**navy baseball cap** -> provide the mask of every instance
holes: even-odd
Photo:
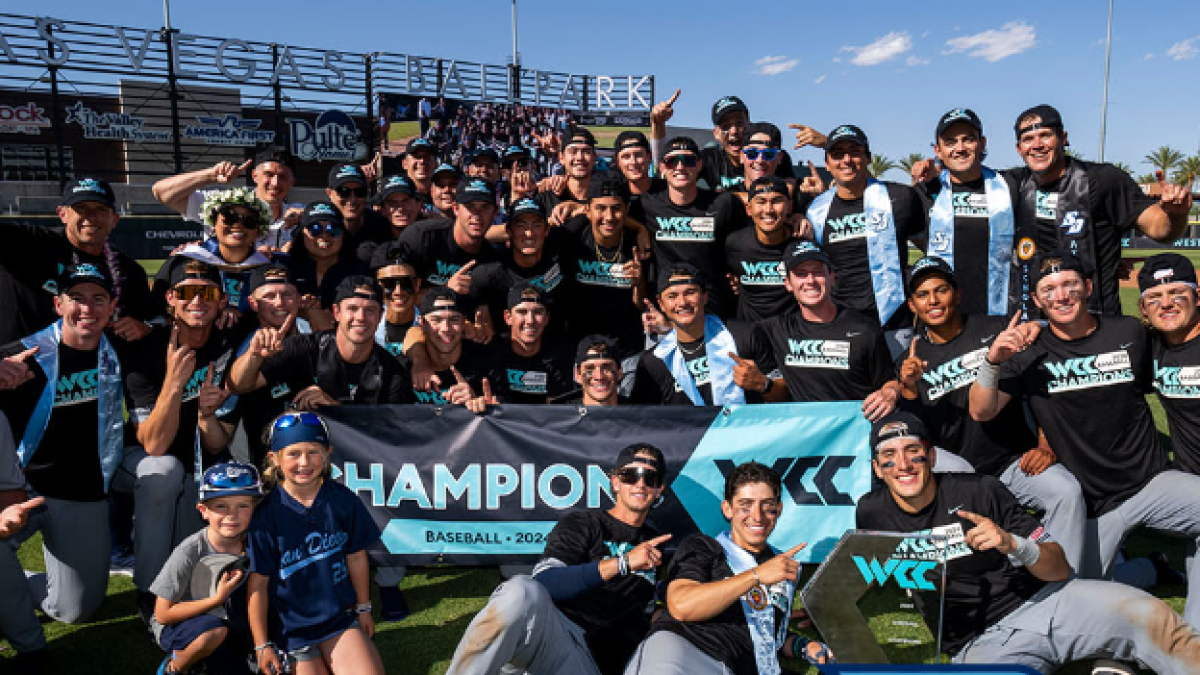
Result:
[[[713,103],[711,114],[712,122],[714,126],[719,124],[722,117],[730,112],[741,111],[748,115],[748,109],[746,105],[738,96],[724,96]]]
[[[65,207],[88,201],[101,203],[111,209],[115,209],[115,193],[108,182],[92,178],[81,178],[69,182],[65,187],[60,204]]]
[[[374,301],[382,305],[382,290],[377,281],[372,277],[364,275],[350,275],[343,279],[337,286],[334,304],[337,304],[346,299],[357,298]]]
[[[443,163],[436,167],[430,177],[436,179],[439,175],[446,174],[452,175],[456,178],[461,178],[462,176],[461,172],[451,164]]]
[[[619,365],[623,359],[615,340],[603,335],[593,334],[584,337],[578,342],[574,364],[579,365],[589,360],[598,359],[611,359]]]
[[[385,178],[380,186],[379,201],[381,202],[389,196],[393,194],[404,194],[415,197],[416,195],[416,188],[413,182],[406,175],[393,175]]]
[[[936,127],[935,137],[940,137],[945,130],[954,124],[962,122],[971,125],[981,134],[983,133],[983,128],[981,120],[974,111],[966,108],[956,108],[947,112],[940,118]]]
[[[460,182],[456,189],[456,203],[465,204],[473,202],[481,202],[496,203],[496,186],[490,182],[480,178],[470,178]]]
[[[958,283],[952,268],[945,260],[937,256],[926,256],[918,260],[909,270],[907,288],[910,296],[925,277],[934,274],[940,275],[957,289]]]
[[[328,177],[328,188],[335,189],[348,183],[359,183],[366,187],[368,182],[364,172],[360,167],[354,164],[338,164],[331,168]]]
[[[1174,253],[1161,253],[1153,256],[1146,260],[1139,272],[1137,278],[1140,292],[1144,293],[1149,289],[1155,286],[1172,283],[1183,283],[1190,284],[1193,289],[1197,286],[1197,278],[1193,263],[1187,257]]]
[[[882,443],[901,438],[909,438],[925,441],[930,437],[923,421],[915,415],[909,412],[901,410],[896,410],[876,421],[872,427],[870,441],[872,456],[876,453]]]
[[[518,145],[510,145],[504,152],[502,158],[503,163],[506,165],[519,158],[530,159],[531,155],[530,151],[525,147]]]
[[[548,308],[548,296],[544,290],[530,283],[526,282],[514,286],[508,290],[506,307],[510,310],[522,303],[527,302],[533,302]]]
[[[204,471],[198,493],[198,501],[202,502],[219,497],[247,496],[258,497],[263,496],[263,487],[258,471],[253,465],[237,462],[225,462],[213,466]]]
[[[65,294],[73,287],[80,284],[89,283],[96,284],[102,288],[111,296],[113,292],[113,281],[110,273],[106,265],[98,265],[90,263],[68,263],[59,274],[56,281],[56,287],[59,294]]]
[[[275,419],[270,428],[268,438],[268,445],[271,452],[277,452],[291,445],[303,442],[316,442],[326,446],[331,444],[329,431],[325,421],[315,412],[286,412]]]
[[[510,224],[514,222],[518,216],[526,214],[536,214],[545,220],[546,216],[545,212],[541,205],[534,199],[527,197],[523,197],[510,204],[507,222]]]
[[[340,226],[344,226],[344,220],[341,213],[332,203],[323,201],[309,203],[305,208],[301,220],[301,224],[304,228],[313,223],[324,222],[331,222]]]
[[[499,163],[499,155],[496,150],[490,147],[485,147],[475,152],[471,157],[471,163],[473,163],[476,159],[489,157],[495,162]]]
[[[422,137],[418,137],[408,142],[406,149],[406,154],[412,154],[418,151],[427,151],[434,154],[435,149],[432,143],[428,140]]]
[[[828,134],[825,148],[827,153],[837,143],[841,141],[850,141],[856,143],[864,148],[868,152],[870,152],[869,140],[865,133],[858,127],[854,125],[844,124],[835,128]]]
[[[832,269],[832,262],[826,253],[814,243],[804,240],[799,240],[791,243],[785,250],[783,259],[785,272],[789,272],[802,263],[811,260],[816,260],[823,263],[827,268]]]
[[[462,315],[466,314],[459,297],[452,289],[444,286],[436,286],[428,289],[421,299],[419,308],[421,315],[429,315],[441,311],[451,311]]]

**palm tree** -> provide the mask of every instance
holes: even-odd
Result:
[[[1084,160],[1086,159],[1082,153],[1072,148],[1068,147],[1064,151],[1066,156],[1075,159],[1080,160]]]
[[[898,161],[898,168],[911,177],[912,173],[912,169],[915,164],[926,159],[924,155],[920,153],[910,153]]]
[[[888,171],[897,168],[897,164],[887,157],[883,155],[873,155],[868,169],[872,177],[879,178]]]
[[[1143,175],[1136,177],[1135,180],[1139,185],[1144,185],[1157,184],[1158,180],[1154,174],[1143,174]]]
[[[1200,176],[1200,155],[1184,158],[1177,164],[1176,179],[1177,184],[1185,186],[1194,191],[1196,181]]]
[[[1113,166],[1127,173],[1132,177],[1134,176],[1133,170],[1131,166],[1123,162],[1114,162]]]
[[[1163,173],[1164,179],[1168,177],[1172,168],[1176,168],[1185,157],[1182,153],[1168,146],[1162,146],[1148,154],[1143,158],[1143,162],[1151,165],[1157,170]]]

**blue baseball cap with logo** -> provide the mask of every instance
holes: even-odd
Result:
[[[258,471],[253,465],[237,462],[225,462],[213,466],[204,471],[198,494],[200,502],[222,497],[246,496],[259,497],[263,496],[263,487]]]
[[[84,202],[97,202],[115,210],[115,193],[108,182],[92,178],[79,178],[68,183],[64,191],[60,205],[65,207]]]
[[[306,206],[301,219],[301,224],[304,228],[313,223],[324,222],[331,222],[338,225],[343,225],[344,220],[342,214],[332,203],[324,201],[310,203]]]
[[[952,267],[942,258],[937,256],[926,256],[918,260],[909,270],[907,288],[910,295],[914,292],[924,278],[932,274],[940,275],[956,288],[959,286]]]
[[[338,164],[331,169],[328,178],[328,187],[334,189],[349,183],[358,183],[366,187],[368,182],[364,172],[360,167],[354,164]]]
[[[522,146],[518,145],[511,145],[504,151],[502,159],[505,166],[516,160],[521,158],[528,159],[531,157],[529,150]]]
[[[419,151],[426,151],[432,153],[435,151],[434,145],[428,140],[424,138],[419,137],[410,141],[407,145],[406,150],[407,154],[412,154]]]
[[[861,146],[868,152],[870,152],[869,140],[865,133],[858,127],[854,125],[844,124],[834,128],[827,136],[825,148],[827,154],[838,142],[845,141],[853,142]]]
[[[55,285],[60,294],[65,294],[74,286],[86,283],[96,284],[111,296],[113,291],[113,283],[111,275],[107,267],[90,263],[71,263],[64,266],[63,270],[59,274]]]
[[[435,179],[440,175],[450,174],[456,178],[461,178],[462,174],[457,168],[452,165],[447,163],[443,163],[436,167],[430,177]]]
[[[405,175],[395,175],[387,177],[382,181],[379,194],[379,199],[381,202],[393,194],[405,194],[409,196],[416,196],[416,188],[414,183]]]
[[[811,260],[816,260],[823,263],[827,268],[832,269],[832,264],[830,259],[824,251],[812,242],[804,240],[793,241],[785,250],[783,259],[785,272],[789,272],[801,263]]]
[[[499,155],[495,149],[491,147],[485,147],[475,152],[471,158],[471,163],[473,163],[477,160],[483,158],[491,158],[494,162],[499,163]]]
[[[511,204],[509,208],[508,219],[508,223],[513,223],[519,216],[527,214],[535,214],[544,219],[546,218],[546,213],[540,204],[534,199],[527,197],[522,197]]]
[[[496,199],[496,189],[495,185],[485,180],[478,178],[470,178],[459,183],[456,190],[456,202],[460,204],[465,204],[475,202],[484,202],[495,203]]]
[[[956,108],[947,112],[940,118],[935,131],[935,136],[940,137],[945,130],[954,124],[959,123],[966,123],[973,127],[982,135],[983,129],[982,122],[975,112],[966,108]]]

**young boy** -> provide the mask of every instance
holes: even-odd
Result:
[[[208,657],[210,672],[247,672],[244,656],[250,645],[244,591],[239,594],[241,601],[227,602],[245,579],[245,565],[236,566],[215,580],[215,589],[206,597],[195,597],[194,576],[198,568],[209,568],[221,558],[205,559],[212,557],[244,556],[246,535],[254,510],[263,493],[259,474],[252,465],[231,462],[215,465],[204,472],[197,507],[207,526],[184,540],[177,546],[151,586],[150,591],[157,596],[152,627],[159,645],[168,653],[157,673],[184,673]],[[216,666],[218,661],[229,666],[229,670]],[[222,608],[230,610],[227,618]]]

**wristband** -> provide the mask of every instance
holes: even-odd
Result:
[[[762,583],[757,572],[757,567],[750,569],[757,585],[761,585]]]
[[[999,365],[991,362],[985,358],[984,361],[978,368],[975,383],[984,388],[993,389],[998,389],[998,383]]]
[[[373,608],[372,604],[368,602],[369,603],[360,603],[356,605],[355,610],[355,614],[370,614]]]
[[[263,650],[268,649],[275,647],[275,643],[268,641],[261,645],[256,646],[253,648],[255,652],[259,652]]]
[[[766,384],[760,392],[760,395],[765,395],[769,393],[773,388],[774,384],[774,380],[766,377]]]
[[[1014,534],[1010,534],[1014,542],[1015,546],[1014,551],[1008,554],[1009,561],[1015,566],[1028,568],[1036,564],[1040,557],[1040,547],[1036,542],[1024,537]]]
[[[792,658],[803,658],[807,659],[807,645],[812,641],[796,633],[792,633],[790,636],[792,638],[791,645]]]
[[[627,553],[622,553],[618,555],[618,567],[620,576],[628,576],[631,572]]]

